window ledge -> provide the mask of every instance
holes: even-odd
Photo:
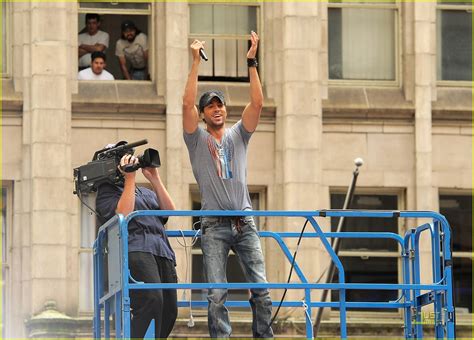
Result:
[[[155,113],[164,114],[166,106],[164,98],[156,94],[155,86],[152,82],[124,81],[78,81],[78,94],[72,95],[72,109],[74,113],[91,113],[95,112],[108,113],[128,113],[132,112],[137,113]]]
[[[467,120],[471,121],[472,117],[472,89],[469,88],[437,87],[437,99],[433,104],[432,108],[433,114],[433,120]]]
[[[406,120],[412,120],[414,116],[414,106],[412,102],[405,100],[402,89],[398,88],[378,88],[356,87],[329,87],[328,92],[328,99],[323,101],[323,118],[348,118],[363,119],[372,118]]]
[[[323,101],[323,117],[327,119],[337,118],[352,119],[375,119],[398,120],[413,121],[415,113],[414,102],[405,100],[402,88],[378,88],[356,87],[329,87],[328,92],[328,99]],[[472,105],[471,88],[455,87],[437,87],[437,100],[432,103],[432,117],[433,121],[437,120],[444,121],[471,121]]]
[[[2,110],[4,114],[8,111],[19,112],[23,111],[23,98],[22,93],[15,92],[14,88],[13,79],[2,79]]]

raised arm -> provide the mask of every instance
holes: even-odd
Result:
[[[247,54],[247,57],[249,64],[250,92],[250,103],[248,103],[242,114],[242,122],[245,129],[249,132],[254,132],[259,122],[261,112],[263,105],[263,93],[261,84],[257,70],[257,68],[253,61],[256,57],[258,46],[259,38],[257,34],[252,31],[251,34],[251,46]]]
[[[144,175],[149,181],[152,185],[154,191],[157,197],[160,209],[163,210],[175,210],[175,206],[173,201],[167,190],[162,182],[158,172],[158,168],[143,168],[142,171]]]
[[[135,203],[135,181],[136,171],[128,173],[122,171],[124,178],[124,188],[121,196],[117,204],[116,212],[125,216],[129,214],[134,211]],[[138,159],[131,155],[126,155],[121,158],[120,165],[122,168],[126,165],[132,165],[138,163]]]
[[[197,130],[199,119],[199,113],[195,103],[197,92],[198,74],[200,62],[199,50],[203,47],[205,42],[196,40],[190,46],[193,58],[193,61],[190,73],[189,73],[183,97],[183,128],[186,133],[192,133]]]

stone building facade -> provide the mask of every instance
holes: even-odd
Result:
[[[346,3],[302,2],[198,3],[175,2],[123,3],[82,3],[70,2],[2,2],[3,43],[2,66],[2,161],[3,337],[70,336],[91,336],[91,248],[95,230],[95,219],[73,194],[72,169],[89,162],[94,152],[109,143],[123,139],[131,142],[147,138],[150,146],[159,149],[162,161],[161,174],[179,210],[199,208],[199,197],[182,137],[181,112],[182,95],[189,68],[189,43],[195,38],[206,40],[211,60],[202,66],[200,89],[219,88],[226,94],[231,123],[236,121],[248,100],[245,61],[246,45],[245,34],[252,29],[260,33],[259,61],[265,99],[261,122],[250,144],[248,178],[255,208],[267,210],[313,210],[340,207],[357,156],[366,160],[359,177],[355,207],[367,209],[433,210],[445,213],[453,224],[458,325],[469,324],[472,319],[472,193],[472,94],[472,14],[467,3],[421,2]],[[102,14],[102,27],[112,35],[107,55],[110,69],[119,80],[111,82],[77,82],[77,34],[83,29],[85,12]],[[398,250],[386,245],[348,243],[340,254],[351,278],[399,282],[401,274]],[[148,36],[150,48],[150,81],[121,81],[114,52],[120,21],[132,18]],[[356,311],[350,313],[350,330],[374,335],[373,325],[385,325],[387,334],[403,325],[401,313]],[[329,259],[318,242],[303,242],[298,262],[313,282],[325,272]],[[189,252],[174,242],[181,281],[199,281],[200,255],[198,247]],[[272,242],[264,241],[268,280],[275,282],[285,282],[290,266]],[[300,231],[302,220],[260,219],[260,228],[277,231]],[[305,314],[299,311],[283,310],[280,316],[287,324],[279,331],[296,335]],[[383,229],[403,234],[418,221],[383,223]],[[168,223],[171,229],[191,229],[192,219],[174,218]],[[188,311],[182,310],[175,334],[184,334]],[[329,331],[337,318],[337,311],[327,311],[324,325]],[[237,310],[233,318],[245,326],[250,314]],[[429,242],[425,242],[423,268],[430,268]],[[201,325],[205,325],[206,310],[195,311]],[[338,221],[320,220],[327,231]],[[239,277],[237,265],[231,264],[232,277]],[[424,280],[430,280],[430,269],[423,271]],[[280,299],[281,291],[273,291],[274,300]],[[366,231],[380,229],[369,223]],[[54,319],[57,327],[43,320]]]

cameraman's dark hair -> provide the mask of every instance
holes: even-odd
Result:
[[[91,56],[91,60],[92,62],[97,58],[102,58],[105,63],[106,61],[106,56],[103,52],[99,51],[96,51],[92,52]]]
[[[96,19],[98,23],[99,22],[101,21],[100,15],[95,13],[87,13],[85,17],[85,23],[88,24],[86,23],[90,20]]]

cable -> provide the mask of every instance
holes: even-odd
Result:
[[[91,207],[83,200],[82,195],[83,194],[78,193],[78,195],[77,195],[81,203],[85,206],[99,218],[102,220],[105,218],[101,215],[95,210]]]
[[[303,227],[299,236],[296,249],[293,255],[293,259],[292,261],[290,270],[289,275],[287,280],[287,284],[291,283],[290,282],[294,267],[298,250],[306,227],[309,221],[307,218],[306,221]],[[285,288],[285,289],[278,307],[267,328],[262,334],[266,334],[273,324],[280,310],[287,293],[288,289],[289,288]]]
[[[294,311],[298,310],[299,307],[291,307],[289,312],[287,313],[283,316],[285,319],[292,315]],[[327,271],[328,269],[328,267],[326,267],[315,282],[315,283],[319,283]],[[304,297],[301,298],[304,300]]]
[[[200,221],[196,221],[192,226],[192,230],[196,231],[189,246],[187,245],[186,238],[183,231],[179,230],[183,239],[183,243],[179,242],[179,238],[176,239],[178,244],[184,248],[185,252],[186,263],[185,272],[186,272],[185,277],[185,283],[187,283],[190,276],[189,264],[190,258],[192,254],[192,248],[196,243],[201,230],[195,228],[196,224],[200,223]],[[192,289],[190,289],[189,306],[189,319],[187,325],[190,328],[194,327],[195,323],[194,322],[192,311]],[[186,301],[186,290],[183,290],[182,298]]]

